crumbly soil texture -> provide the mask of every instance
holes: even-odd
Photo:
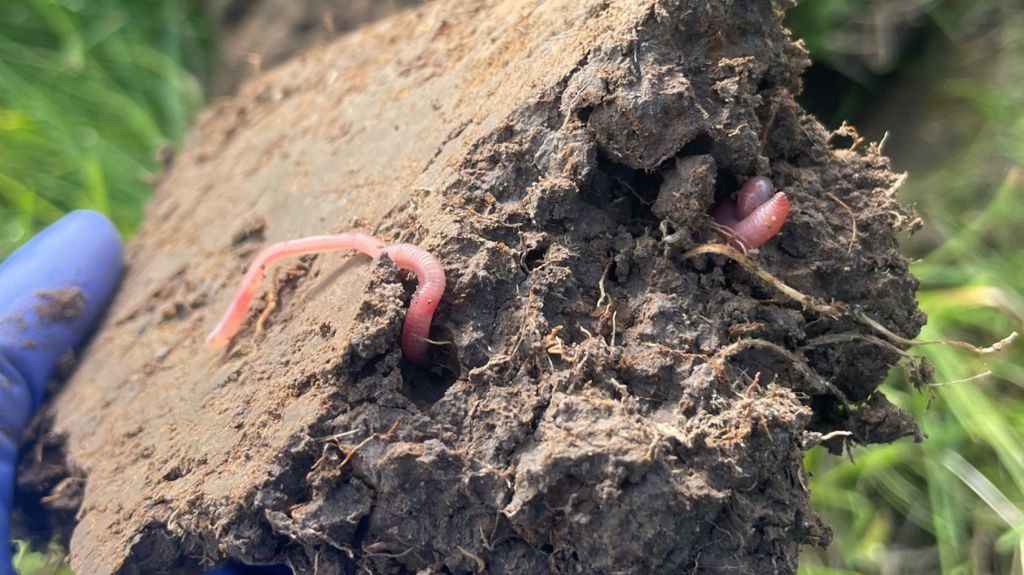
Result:
[[[811,510],[801,455],[835,430],[862,444],[918,435],[914,424],[875,389],[902,351],[855,318],[864,313],[901,337],[914,338],[924,321],[896,236],[916,220],[893,199],[900,181],[876,147],[831,134],[796,104],[807,54],[782,26],[779,7],[768,0],[709,2],[702,0],[440,0],[361,29],[264,75],[206,112],[164,177],[142,228],[127,250],[129,271],[110,314],[72,379],[46,407],[23,452],[21,495],[58,514],[76,514],[69,559],[77,573],[197,573],[232,557],[254,564],[286,563],[297,573],[794,573],[800,544],[827,545],[831,534]],[[359,229],[392,241],[415,242],[439,256],[449,281],[432,329],[434,366],[420,370],[403,360],[397,339],[415,280],[389,262],[345,253],[297,258],[273,270],[244,327],[224,353],[202,345],[255,252],[271,241]],[[793,210],[781,234],[749,255],[755,264],[788,286],[835,306],[836,314],[808,309],[728,256],[685,252],[720,240],[707,210],[753,175],[767,175],[791,200]]]

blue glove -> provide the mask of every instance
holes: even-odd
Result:
[[[121,243],[116,229],[106,218],[96,212],[76,210],[47,228],[0,263],[0,574],[12,573],[10,537],[10,511],[12,507],[17,456],[17,442],[32,415],[42,402],[46,385],[54,375],[58,361],[66,352],[79,350],[108,305],[123,272]]]
[[[13,504],[18,440],[34,412],[41,405],[47,383],[53,378],[60,358],[70,351],[79,352],[109,304],[123,274],[122,249],[117,230],[103,215],[90,211],[74,211],[48,227],[0,263],[0,575],[13,575],[10,539],[10,514]],[[287,567],[258,568],[230,562],[208,575],[238,575],[288,573]]]

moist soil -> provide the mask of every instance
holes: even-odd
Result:
[[[811,510],[801,454],[832,431],[852,432],[851,442],[880,442],[918,433],[912,421],[875,390],[901,351],[855,318],[864,313],[900,336],[914,338],[924,321],[896,236],[917,223],[893,198],[900,182],[877,147],[828,132],[795,102],[808,58],[770,1],[444,0],[382,20],[263,75],[205,113],[163,179],[142,228],[127,248],[128,271],[118,298],[74,376],[44,410],[23,451],[20,489],[56,515],[76,513],[69,560],[77,573],[196,573],[233,556],[249,563],[285,563],[300,573],[596,573],[794,573],[800,544],[827,545],[831,534]],[[397,341],[414,280],[388,261],[341,253],[285,261],[226,352],[212,352],[202,345],[254,254],[269,242],[348,230],[368,231],[391,242],[415,242],[440,257],[449,281],[433,325],[433,367],[421,370],[404,362]],[[707,210],[752,175],[768,175],[790,198],[793,210],[781,234],[750,255],[755,264],[788,286],[834,305],[835,314],[808,309],[727,256],[683,254],[718,238]]]

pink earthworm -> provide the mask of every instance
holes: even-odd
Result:
[[[781,192],[774,195],[755,209],[747,216],[731,227],[732,231],[750,248],[758,247],[766,242],[780,231],[788,215],[789,209],[789,202],[787,196]]]
[[[761,246],[780,231],[788,215],[790,202],[784,193],[773,194],[771,182],[768,178],[757,176],[746,181],[738,192],[736,200],[727,200],[716,203],[712,208],[710,213],[715,221],[733,232],[736,237],[722,237],[735,247],[752,249]]]
[[[301,255],[349,249],[354,249],[374,258],[386,253],[398,267],[416,273],[418,285],[410,304],[403,327],[401,345],[404,355],[412,362],[420,366],[428,365],[427,340],[433,315],[445,288],[445,274],[442,266],[432,254],[412,244],[397,244],[387,245],[376,237],[357,232],[311,237],[272,244],[259,252],[247,271],[231,303],[213,331],[206,338],[207,345],[214,349],[223,348],[237,332],[243,322],[247,310],[259,287],[270,265],[283,258]]]
[[[758,207],[765,203],[773,196],[774,192],[771,180],[763,176],[756,176],[747,180],[741,187],[737,194],[736,203],[736,214],[738,219],[742,220],[748,216]]]
[[[429,365],[427,347],[431,321],[445,288],[446,281],[443,267],[434,255],[413,244],[404,243],[388,245],[384,250],[398,267],[412,271],[417,275],[418,285],[411,299],[401,334],[401,345],[404,355],[412,362],[421,366]]]

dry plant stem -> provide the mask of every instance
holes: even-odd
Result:
[[[993,375],[992,370],[987,370],[983,372],[969,377],[948,381],[928,384],[929,387],[942,387],[950,385],[958,384],[981,381]]]
[[[1002,339],[987,347],[979,347],[964,341],[946,339],[928,340],[909,340],[894,333],[872,318],[862,312],[858,312],[853,315],[861,322],[895,343],[906,346],[937,345],[947,345],[963,349],[979,355],[985,355],[1000,352],[1013,342],[1019,336],[1018,332],[1014,331]]]
[[[805,352],[805,350],[821,346],[856,341],[864,341],[888,350],[904,358],[913,358],[916,357],[901,348],[885,340],[873,335],[854,333],[839,333],[835,334],[828,334],[816,337],[810,340],[804,345],[799,348],[800,352]]]
[[[801,304],[805,309],[809,309],[825,315],[841,315],[846,312],[845,307],[842,308],[804,294],[786,285],[734,248],[720,244],[704,244],[686,252],[680,257],[687,259],[706,254],[714,254],[726,256],[735,261],[748,271],[766,283],[774,287],[785,295]]]
[[[249,267],[233,299],[224,315],[206,340],[207,345],[214,349],[223,348],[237,332],[244,320],[247,309],[256,294],[269,266],[281,259],[294,256],[350,249],[356,250],[374,258],[386,253],[399,268],[410,270],[417,275],[418,285],[411,302],[403,327],[401,342],[404,355],[411,361],[419,365],[427,365],[429,361],[427,349],[429,331],[433,315],[445,287],[444,269],[432,254],[412,244],[400,244],[386,245],[376,237],[357,232],[318,236],[276,243],[261,250]]]
[[[805,308],[829,316],[848,316],[853,318],[895,344],[908,347],[938,344],[954,346],[982,355],[999,352],[1015,340],[1018,335],[1015,331],[999,341],[987,347],[979,347],[969,343],[955,340],[909,340],[896,334],[869,316],[842,303],[827,303],[822,300],[806,295],[787,285],[770,273],[759,266],[752,260],[732,247],[720,244],[704,244],[682,254],[682,259],[688,259],[705,254],[715,254],[725,256],[733,260],[749,272],[788,297],[801,304]]]
[[[793,368],[800,372],[806,379],[840,400],[848,411],[850,406],[846,397],[839,389],[816,373],[799,357],[779,345],[763,340],[746,338],[732,343],[718,351],[708,362],[720,369],[724,367],[724,363],[729,357],[748,349],[759,348],[768,350],[786,359]]]
[[[851,237],[849,242],[848,253],[851,253],[856,242],[857,234],[857,223],[856,216],[852,209],[847,204],[843,202],[832,193],[830,192],[825,195],[841,206],[849,213],[851,221]]]
[[[837,430],[822,435],[819,439],[819,443],[823,443],[832,439],[836,437],[841,437],[848,438],[853,437],[853,433],[849,431]]]
[[[267,304],[265,308],[258,317],[256,324],[256,329],[257,333],[263,333],[265,327],[265,323],[276,309],[278,305],[278,296],[280,273],[280,268],[277,268],[271,280],[271,285],[266,297]]]

